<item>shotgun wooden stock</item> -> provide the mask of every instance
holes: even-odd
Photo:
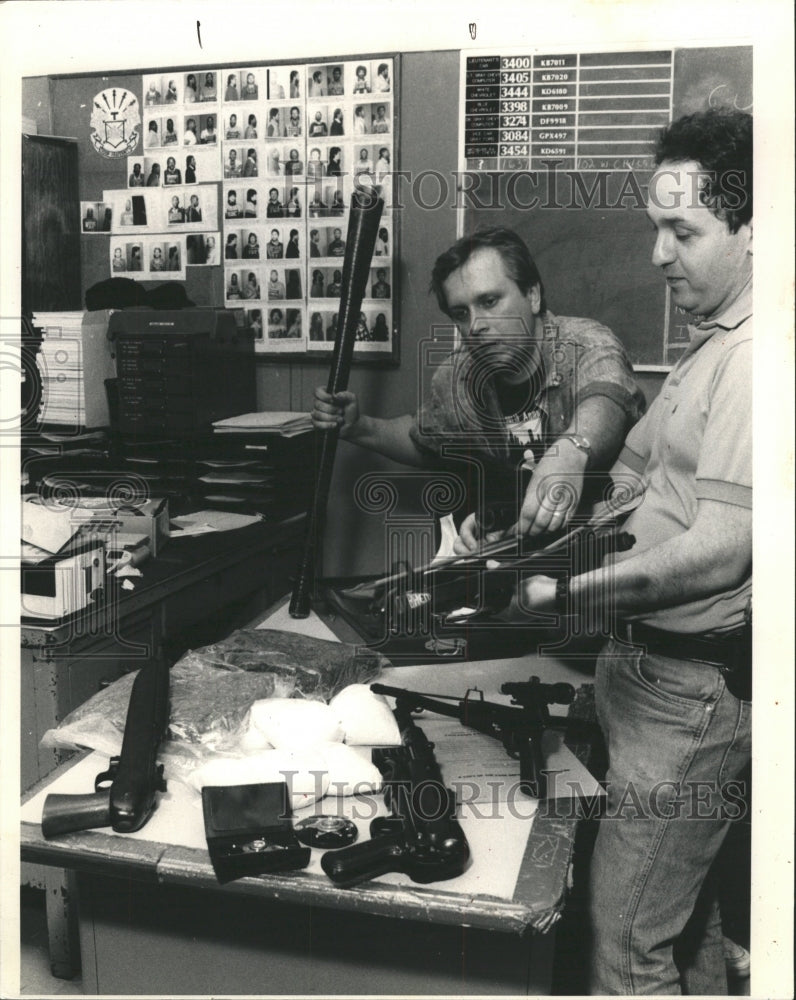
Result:
[[[328,393],[335,394],[347,388],[357,324],[367,282],[383,207],[383,202],[372,189],[357,189],[352,196],[346,243],[337,331],[327,387]],[[309,615],[317,551],[323,537],[323,527],[339,432],[337,428],[316,432],[318,451],[316,482],[313,502],[308,521],[302,557],[288,610],[293,618],[305,618]]]

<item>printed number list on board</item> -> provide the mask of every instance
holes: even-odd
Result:
[[[466,55],[462,75],[464,91],[464,125],[461,137],[462,168],[471,171],[536,169],[554,161],[561,169],[596,170],[644,169],[651,166],[650,149],[656,131],[671,119],[673,53],[669,50],[652,52],[591,53],[544,55]]]

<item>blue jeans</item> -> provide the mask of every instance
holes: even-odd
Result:
[[[719,671],[712,666],[646,653],[642,648],[610,640],[597,662],[596,705],[608,748],[607,807],[599,827],[591,869],[590,906],[592,942],[590,991],[594,994],[727,994],[718,907],[709,872],[731,822],[742,810],[738,777],[751,754],[751,704],[732,697]]]

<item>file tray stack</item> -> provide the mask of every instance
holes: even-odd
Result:
[[[142,494],[168,498],[170,515],[186,514],[201,509],[213,509],[259,515],[271,520],[280,520],[308,510],[313,493],[315,469],[315,437],[307,418],[307,427],[282,433],[280,428],[268,430],[236,429],[179,439],[176,435],[160,438],[128,438],[121,442],[120,458],[131,482],[137,482]]]
[[[116,358],[119,409],[117,431],[120,437],[170,436],[191,438],[209,433],[214,422],[255,407],[256,397],[253,333],[238,327],[231,311],[210,309],[160,310],[133,310],[115,311],[109,319],[108,333]]]
[[[204,485],[207,505],[242,511],[259,510],[276,519],[284,518],[307,510],[312,498],[315,474],[315,439],[308,412],[250,412],[214,424],[213,442],[215,454],[209,448],[201,460],[203,469],[199,479]]]

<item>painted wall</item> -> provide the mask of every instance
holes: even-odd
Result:
[[[51,80],[47,77],[37,77],[24,80],[22,90],[22,115],[23,121],[35,122],[38,134],[53,135],[51,89]]]

